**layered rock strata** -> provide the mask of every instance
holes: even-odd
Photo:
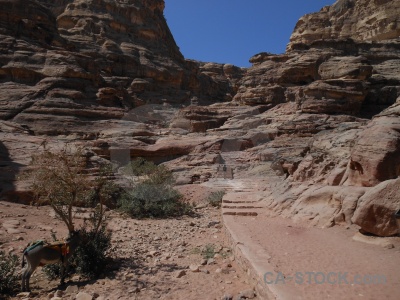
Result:
[[[319,226],[356,223],[366,231],[382,236],[396,234],[392,216],[398,204],[399,194],[394,192],[400,172],[399,112],[400,80],[399,2],[378,0],[341,0],[317,13],[304,16],[297,24],[285,54],[260,53],[250,59],[252,66],[246,70],[234,66],[185,60],[179,51],[162,15],[164,4],[162,0],[130,1],[93,0],[23,1],[0,0],[0,119],[0,151],[4,197],[16,202],[23,196],[16,174],[28,164],[30,155],[45,143],[55,147],[61,143],[75,143],[87,146],[93,159],[111,159],[122,164],[139,155],[167,165],[176,173],[179,184],[212,182],[222,176],[220,166],[225,165],[231,179],[245,178],[262,185],[262,198],[270,213],[306,221]]]
[[[135,0],[125,1],[96,0],[86,1],[50,1],[44,0],[14,1],[2,0],[0,16],[0,87],[1,118],[30,126],[34,132],[56,135],[68,132],[87,131],[88,125],[98,120],[121,119],[126,112],[140,105],[151,103],[171,103],[177,105],[190,103],[190,99],[195,96],[202,102],[212,102],[232,99],[235,92],[237,82],[243,71],[235,66],[197,62],[183,59],[163,16],[164,1],[160,0],[139,1]]]

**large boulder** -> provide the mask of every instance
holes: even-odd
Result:
[[[352,222],[360,226],[365,231],[380,236],[391,236],[400,233],[398,225],[394,216],[395,212],[400,209],[400,178],[390,180],[383,182],[372,188],[361,197],[358,202],[357,208],[352,218]]]
[[[329,226],[340,223],[344,223],[351,224],[351,218],[357,206],[357,202],[361,196],[365,193],[366,189],[364,188],[359,188],[331,186],[323,186],[315,185],[301,194],[288,211],[284,215],[292,216],[294,220],[312,221],[313,225],[325,226]]]
[[[353,149],[348,167],[348,179],[343,183],[346,185],[369,186],[373,186],[386,180],[397,178],[400,174],[400,100],[394,105],[383,112],[372,120],[370,124],[362,131]]]

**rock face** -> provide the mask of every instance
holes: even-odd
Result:
[[[139,105],[164,102],[177,104],[188,103],[192,96],[196,96],[202,101],[220,101],[232,98],[235,91],[235,83],[241,76],[242,70],[231,65],[207,64],[184,60],[163,17],[164,1],[160,0],[140,1],[136,0],[124,1],[99,0],[87,1],[44,0],[14,1],[2,0],[0,16],[1,51],[0,60],[0,92],[1,118],[28,125],[35,132],[55,135],[67,132],[77,132],[81,126],[86,128],[81,131],[87,131],[88,125],[98,120],[119,119],[123,117],[125,112]]]
[[[386,184],[394,185],[400,174],[400,78],[399,1],[373,0],[341,0],[317,13],[304,16],[296,26],[285,54],[260,53],[249,59],[253,66],[245,70],[231,65],[201,62],[186,59],[181,55],[163,16],[164,1],[59,0],[55,1],[42,0],[16,1],[0,0],[0,145],[2,196],[11,201],[25,201],[28,194],[15,175],[28,164],[30,155],[44,144],[54,146],[67,142],[86,146],[93,156],[93,160],[110,159],[124,164],[137,155],[167,165],[176,173],[179,183],[206,183],[212,186],[221,176],[221,165],[225,165],[230,178],[250,180],[252,185],[263,185],[262,196],[271,213],[306,221],[319,226],[356,223],[366,231],[383,236],[395,233],[391,215],[398,202],[391,193],[384,200],[377,196]]]
[[[264,104],[272,107],[280,103],[295,102],[299,111],[306,113],[346,114],[356,116],[369,117],[394,104],[399,93],[400,79],[396,70],[400,65],[398,54],[400,47],[399,41],[394,41],[382,43],[356,43],[349,40],[336,42],[324,41],[307,46],[306,50],[297,49],[282,55],[271,55],[263,52],[251,58],[252,66],[241,81],[241,85],[233,101],[249,105],[257,105]]]
[[[233,103],[249,105],[266,105],[269,111],[246,122],[253,125],[251,131],[268,132],[268,141],[248,151],[260,154],[260,160],[272,162],[271,167],[286,177],[285,181],[271,187],[271,195],[266,199],[274,213],[305,220],[312,220],[313,224],[324,226],[350,220],[356,207],[361,210],[365,202],[359,198],[369,189],[356,187],[371,187],[399,176],[399,129],[398,98],[400,94],[400,83],[398,73],[400,64],[399,23],[400,2],[395,1],[338,1],[330,7],[323,8],[320,12],[302,17],[296,26],[285,54],[279,55],[260,53],[249,59],[253,64],[242,79]],[[386,236],[390,231],[377,224],[366,226],[359,217],[357,222],[364,230]],[[391,219],[392,208],[369,210],[376,219]],[[343,192],[345,187],[332,187],[346,185],[346,193],[338,195],[337,191]],[[229,119],[223,127],[231,123]],[[316,186],[307,187],[311,183]]]
[[[360,134],[351,154],[351,160],[348,167],[349,179],[343,183],[350,185],[373,186],[387,180],[396,178],[400,176],[400,103],[396,104],[376,116]]]
[[[282,55],[274,55],[267,53],[260,53],[250,59],[253,65],[241,81],[241,85],[234,101],[251,105],[267,104],[271,106],[290,101],[296,102],[300,111],[310,113],[347,114],[366,117],[370,117],[393,104],[399,94],[400,79],[396,70],[400,68],[399,49],[400,24],[398,17],[400,6],[399,1],[349,0],[342,0],[329,7],[324,7],[320,12],[304,16],[298,22],[290,40],[286,53]]]
[[[400,179],[395,179],[393,180],[389,180],[378,185],[371,189],[364,195],[360,198],[358,207],[357,208],[352,219],[353,222],[358,225],[366,231],[381,236],[389,236],[398,234],[400,229],[397,224],[394,214],[400,208],[400,197],[399,193],[400,185]]]
[[[338,0],[333,5],[322,8],[320,12],[306,15],[300,18],[296,25],[287,49],[292,49],[296,47],[296,44],[304,44],[308,45],[319,40],[341,40],[350,38],[355,41],[359,42],[370,41],[380,41],[384,40],[395,39],[400,36],[400,25],[398,17],[399,4],[397,1],[385,0]]]

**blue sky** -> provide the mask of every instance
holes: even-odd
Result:
[[[322,7],[333,4],[336,0],[165,0],[165,9],[164,14],[170,29],[182,53],[186,58],[209,62],[228,63],[243,67],[251,66],[248,61],[250,57],[260,52],[284,53],[291,34],[298,19],[304,14],[319,11]]]

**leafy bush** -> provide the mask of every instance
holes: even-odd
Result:
[[[48,279],[51,280],[59,279],[61,276],[61,267],[60,263],[56,263],[54,264],[50,264],[43,266],[42,270],[45,274]],[[71,271],[71,270],[72,269],[68,270]]]
[[[142,218],[145,217],[152,217],[159,218],[183,215],[191,212],[191,206],[180,201],[182,197],[180,193],[173,189],[174,178],[172,172],[162,165],[157,166],[140,158],[132,162],[126,169],[132,169],[130,173],[141,177],[137,183],[129,190],[124,193],[118,201],[118,205],[121,210],[132,217]]]
[[[111,233],[106,230],[105,223],[96,231],[93,227],[89,227],[86,222],[83,227],[80,229],[81,243],[77,248],[69,261],[70,266],[69,269],[69,273],[77,273],[91,279],[98,277],[105,269],[107,265],[107,257],[106,255],[111,246]],[[43,270],[49,280],[59,279],[61,275],[61,265],[59,264],[51,264],[43,266]]]
[[[111,245],[111,233],[107,231],[105,226],[103,226],[96,232],[93,230],[86,230],[85,228],[81,229],[82,241],[83,241],[81,245],[79,245],[74,254],[72,259],[72,263],[74,266],[77,273],[82,275],[88,278],[95,278],[99,276],[104,270],[107,264],[107,260],[106,253],[110,249]]]
[[[147,175],[153,173],[157,171],[157,165],[150,161],[148,161],[143,158],[139,157],[131,162],[123,168],[124,173],[127,175],[136,176],[140,176]]]
[[[16,274],[16,268],[19,262],[18,257],[15,255],[10,254],[6,255],[4,251],[0,251],[0,295],[10,295],[16,292],[19,288],[19,278]]]
[[[217,192],[213,192],[208,196],[207,200],[210,205],[216,207],[220,207],[222,203],[222,199],[225,194],[225,191],[215,191]]]

